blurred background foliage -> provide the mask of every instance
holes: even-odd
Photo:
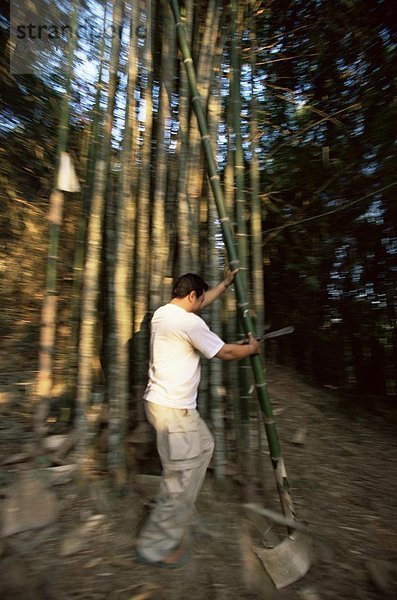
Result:
[[[295,368],[314,381],[362,394],[397,395],[396,281],[397,231],[395,148],[397,113],[395,90],[396,55],[393,2],[381,0],[270,0],[245,3],[241,56],[241,124],[246,172],[247,222],[250,216],[249,172],[253,151],[259,159],[265,316],[269,328],[295,325],[295,334],[268,344],[268,357]],[[0,203],[1,284],[0,297],[2,307],[1,332],[3,355],[10,371],[35,367],[47,247],[47,210],[55,175],[59,112],[64,89],[65,66],[57,57],[44,63],[34,75],[14,75],[9,73],[9,13],[1,16]],[[180,162],[170,163],[180,147],[181,100],[184,94],[178,60],[171,63],[169,102],[170,116],[165,137],[166,154],[160,155],[156,139],[159,114],[159,92],[164,76],[161,66],[166,29],[167,2],[152,2],[152,21],[148,24],[145,3],[140,3],[135,34],[137,73],[135,92],[136,162],[141,184],[146,177],[148,200],[153,203],[157,161],[166,161],[167,177],[166,206],[170,249],[166,276],[176,275],[181,260],[175,223],[177,189],[181,177]],[[81,181],[86,181],[85,163],[100,64],[109,61],[110,37],[104,36],[105,45],[80,41],[74,57],[68,147]],[[58,368],[67,336],[77,219],[81,211],[81,194],[66,194],[59,266]],[[228,132],[230,69],[229,4],[218,0],[215,10],[222,14],[216,48],[223,44],[220,68],[210,85],[218,85],[222,114],[218,126],[218,162],[223,178],[232,137]],[[111,178],[107,198],[117,189],[127,105],[128,25],[133,8],[127,1],[118,73],[112,140]],[[193,18],[193,56],[197,63],[206,31],[210,1],[185,3]],[[79,3],[79,19],[96,19],[99,25],[111,17],[111,3],[88,0]],[[147,130],[147,88],[153,104],[149,171],[142,172],[142,150]],[[144,54],[148,25],[152,31],[152,69],[147,71]],[[100,122],[104,119],[108,72],[105,67],[99,110]],[[253,115],[253,96],[256,103],[255,145],[250,125]],[[206,224],[192,234],[205,240]],[[255,75],[250,65],[252,51],[255,55]],[[252,31],[256,37],[256,47],[252,49]],[[61,5],[71,11],[70,1]]]

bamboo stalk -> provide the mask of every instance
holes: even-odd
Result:
[[[250,166],[251,212],[251,238],[250,236],[252,263],[252,300],[254,309],[256,332],[264,332],[265,310],[264,281],[262,247],[262,216],[260,194],[260,180],[259,159],[257,151],[258,111],[258,103],[255,93],[255,79],[257,75],[256,62],[256,52],[257,42],[255,26],[255,19],[251,14],[250,38],[251,90],[251,117],[250,122],[251,156]],[[260,415],[260,410],[258,406],[257,433],[257,474],[263,487],[266,479],[266,474],[263,456],[263,448],[265,437],[264,427]]]
[[[153,206],[151,246],[152,248],[150,281],[149,307],[152,314],[162,302],[162,283],[166,274],[169,257],[169,233],[167,228],[166,219],[167,177],[168,158],[166,144],[166,127],[170,127],[171,119],[171,83],[170,79],[172,75],[175,53],[175,33],[172,15],[168,2],[164,0],[162,6],[164,11],[166,23],[162,44],[160,75],[160,90],[159,109],[157,123],[157,139],[156,172]]]
[[[173,11],[177,32],[178,40],[192,93],[192,103],[197,116],[208,167],[208,173],[215,200],[229,259],[230,268],[237,268],[240,264],[234,244],[230,220],[226,212],[222,189],[219,176],[211,147],[209,133],[197,86],[194,66],[186,40],[183,25],[180,19],[179,6],[177,0],[169,0]],[[269,445],[274,472],[282,509],[285,516],[295,517],[290,489],[279,441],[263,371],[263,365],[260,355],[251,357],[251,365],[254,373],[255,381]],[[237,297],[237,303],[243,325],[245,335],[254,334],[254,327],[249,311],[243,279],[241,272],[237,272],[234,283]]]
[[[243,5],[238,5],[237,0],[232,0],[231,27],[231,87],[232,117],[232,128],[234,136],[235,201],[237,246],[240,263],[240,270],[244,288],[247,289],[248,277],[247,255],[248,251],[248,239],[246,219],[245,182],[244,156],[241,131],[241,88],[240,84],[241,72],[241,42],[243,30]],[[247,475],[247,484],[244,491],[249,498],[253,473],[251,457],[249,424],[251,395],[251,370],[248,358],[238,362],[239,384],[239,425],[241,429],[242,444],[240,457],[243,472]],[[244,338],[244,329],[239,318],[238,329],[240,338]]]
[[[204,160],[202,153],[200,135],[197,120],[193,112],[190,116],[189,133],[188,139],[187,170],[188,175],[186,183],[187,188],[186,192],[189,210],[189,243],[192,260],[191,269],[196,272],[200,267],[200,260],[202,249],[200,245],[200,235],[191,234],[198,231],[201,222],[200,213],[200,200],[202,196],[204,171]],[[216,0],[209,0],[201,42],[198,46],[197,71],[198,87],[204,106],[208,103],[210,83],[214,60],[218,60],[215,53],[219,22],[219,12]],[[193,39],[198,39],[200,19],[195,20],[198,29],[194,32]]]
[[[226,454],[226,443],[224,413],[225,407],[225,388],[223,384],[223,370],[221,361],[209,361],[209,390],[211,423],[215,441],[214,460],[214,467],[215,477],[221,481],[225,476]],[[208,197],[208,236],[209,256],[208,279],[210,287],[216,286],[218,282],[221,263],[217,243],[217,234],[219,234],[220,226],[217,220],[216,208],[210,187]],[[214,154],[216,154],[217,146],[217,132],[221,114],[220,87],[220,78],[217,77],[208,101],[208,113],[209,125]],[[210,306],[211,329],[220,336],[222,336],[221,303],[215,302]],[[220,48],[216,63],[220,62],[222,48]],[[215,63],[215,70],[219,65]]]
[[[120,37],[116,34],[112,40],[112,44],[109,71],[109,86],[103,138],[101,148],[101,156],[97,163],[94,186],[89,218],[87,255],[84,274],[83,297],[81,315],[81,324],[79,350],[79,362],[76,404],[77,456],[82,464],[87,457],[88,435],[87,410],[89,406],[92,383],[92,362],[95,351],[95,335],[97,320],[97,305],[99,294],[99,280],[101,260],[102,237],[105,203],[105,197],[111,151],[111,141],[119,59],[120,43]],[[123,0],[112,0],[114,30],[118,31],[121,24],[124,4]]]
[[[78,339],[80,315],[81,292],[85,254],[85,247],[88,215],[90,205],[95,172],[95,166],[100,144],[101,115],[100,102],[101,98],[105,44],[105,36],[104,31],[101,44],[99,69],[94,104],[92,111],[92,122],[89,133],[87,160],[85,167],[85,178],[82,191],[81,208],[77,226],[73,268],[73,286],[71,296],[71,328],[68,341],[68,350],[67,387],[70,397],[74,398],[75,394],[78,359]],[[106,26],[107,8],[106,2],[104,12],[104,27]]]
[[[131,335],[132,325],[131,276],[131,258],[133,243],[132,185],[133,173],[136,168],[134,164],[133,137],[136,132],[135,121],[135,93],[137,57],[136,52],[136,38],[137,20],[130,2],[130,34],[128,60],[127,106],[121,160],[120,192],[116,207],[115,222],[115,256],[113,292],[114,296],[114,322],[113,333],[114,351],[109,354],[108,400],[109,406],[109,431],[108,462],[117,488],[126,483],[126,438],[128,427],[129,375],[129,343]]]
[[[153,119],[153,45],[155,25],[156,0],[141,0],[145,15],[146,29],[145,44],[143,50],[143,72],[145,76],[141,78],[143,97],[143,104],[145,112],[145,120],[141,153],[139,183],[137,195],[136,231],[134,271],[134,316],[132,345],[131,349],[134,357],[132,374],[133,384],[133,392],[138,421],[144,421],[143,394],[146,387],[149,357],[149,324],[150,320],[149,307],[149,254],[148,250],[150,237],[151,184],[152,180],[150,176],[152,153]]]
[[[189,142],[189,86],[186,72],[182,68],[180,75],[179,98],[179,112],[178,119],[179,123],[178,140],[178,179],[177,212],[178,264],[180,275],[193,269],[193,258],[190,246],[189,213],[189,201],[187,191],[187,173]],[[185,6],[188,29],[188,34],[187,43],[191,43],[191,38],[192,34],[190,25],[193,13],[192,0],[186,0]]]
[[[53,362],[55,351],[56,323],[57,319],[57,274],[58,254],[60,231],[63,215],[64,193],[58,189],[58,181],[61,153],[67,151],[69,131],[69,119],[71,96],[71,84],[73,73],[73,62],[76,45],[76,39],[74,35],[68,46],[65,85],[65,92],[63,96],[60,111],[58,138],[54,184],[54,189],[50,197],[48,217],[49,225],[49,235],[47,263],[46,289],[42,307],[40,336],[39,365],[36,390],[37,398],[37,405],[35,413],[35,431],[38,438],[44,436],[47,430],[46,421],[49,408],[49,404],[53,382]],[[77,21],[77,6],[74,2],[71,23],[73,29]]]

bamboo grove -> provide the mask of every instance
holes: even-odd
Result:
[[[35,432],[40,437],[46,434],[54,384],[62,378],[66,386],[64,397],[77,438],[77,455],[82,464],[86,461],[98,426],[91,423],[95,413],[107,414],[107,464],[117,484],[126,481],[128,441],[132,434],[146,436],[141,402],[147,375],[150,318],[155,309],[169,298],[173,278],[187,271],[198,272],[211,285],[218,283],[227,264],[241,267],[235,282],[236,299],[232,289],[203,316],[212,328],[227,341],[233,341],[253,330],[263,334],[266,319],[273,326],[298,325],[292,342],[282,341],[273,348],[276,358],[293,364],[314,378],[328,366],[333,382],[359,380],[366,350],[374,334],[363,330],[362,321],[371,321],[385,362],[385,392],[394,394],[397,383],[392,373],[395,349],[395,305],[391,267],[395,246],[395,207],[390,201],[395,183],[391,166],[392,92],[387,82],[392,63],[387,7],[362,9],[347,2],[291,2],[161,0],[68,2],[69,21],[72,25],[94,16],[103,32],[89,47],[73,37],[52,80],[48,64],[37,93],[36,111],[53,118],[52,143],[42,143],[42,155],[53,167],[48,192],[48,263],[42,314]],[[293,513],[264,378],[263,364],[257,359],[236,365],[203,361],[199,400],[199,410],[210,423],[216,439],[214,466],[217,477],[222,479],[236,459],[251,479],[267,431],[284,513]],[[73,259],[68,253],[70,280],[67,293],[63,293],[65,262],[63,243],[72,236]],[[80,181],[62,184],[62,170],[72,159]],[[352,287],[362,268],[374,286]],[[60,343],[60,310],[69,327]],[[374,315],[368,307],[375,301],[385,306]],[[53,106],[42,103],[45,94],[54,99]],[[363,240],[369,234],[371,249],[366,252]],[[375,59],[382,62],[382,70],[373,69]],[[25,106],[15,108],[23,120]],[[374,275],[374,262],[383,270]],[[365,301],[357,303],[364,288]],[[371,19],[380,23],[371,30]]]
[[[71,351],[69,365],[69,396],[75,399],[75,423],[79,459],[85,461],[92,436],[87,418],[92,402],[95,364],[104,364],[104,398],[108,411],[108,452],[109,466],[119,484],[125,480],[127,431],[143,425],[142,400],[147,374],[149,325],[151,314],[169,296],[171,279],[181,272],[198,271],[215,286],[226,266],[242,265],[236,281],[242,312],[242,335],[254,330],[245,296],[248,282],[252,286],[248,266],[248,239],[249,204],[245,202],[244,164],[240,117],[240,86],[241,66],[238,55],[243,33],[243,18],[249,14],[235,3],[231,7],[233,21],[238,12],[239,24],[229,37],[225,25],[222,3],[210,0],[205,12],[191,2],[185,2],[183,25],[177,4],[173,4],[174,17],[167,2],[126,3],[116,0],[107,6],[112,19],[112,31],[118,31],[125,21],[128,25],[129,39],[126,43],[124,121],[118,153],[112,147],[116,102],[120,95],[117,83],[122,48],[120,36],[113,36],[107,58],[103,51],[98,73],[97,92],[85,147],[82,204],[78,239],[86,238],[75,257],[73,309],[70,345],[79,359],[75,360]],[[224,477],[226,463],[237,458],[249,464],[249,420],[252,380],[244,363],[238,377],[216,363],[205,370],[200,392],[200,408],[212,422],[217,442],[215,470],[218,477]],[[229,140],[228,161],[231,171],[228,204],[232,217],[226,233],[226,249],[219,234],[225,220],[225,206],[213,202],[220,194],[221,186],[213,157],[218,153],[217,141],[220,125],[230,120],[227,136]],[[226,298],[224,307],[214,307],[208,317],[214,331],[237,340],[239,327],[234,299]],[[51,385],[51,372],[41,368],[39,376],[48,386],[39,385],[38,431],[45,431],[44,423]],[[231,48],[230,83],[233,101],[224,101],[223,61],[229,44]],[[183,53],[195,48],[196,75],[184,70],[178,56],[177,37]],[[234,431],[225,429],[230,414],[238,431],[240,452],[226,441]],[[98,110],[103,73],[108,69],[108,82],[102,100],[107,105],[101,116]],[[264,327],[263,303],[257,299],[256,315],[259,326]],[[259,392],[265,392],[262,367],[258,358],[257,371]],[[269,403],[265,395],[267,428],[274,427]],[[257,258],[255,274],[261,294],[263,275]],[[70,97],[64,95],[63,120],[70,114]],[[260,225],[252,239],[259,245],[251,251],[257,255],[261,241]],[[207,180],[202,141],[211,164]],[[48,345],[42,343],[44,359],[53,353]],[[279,459],[279,448],[274,441],[275,466]],[[209,182],[215,177],[217,184],[212,190]],[[73,51],[68,57],[71,73]],[[53,291],[48,287],[47,296],[54,297]],[[43,324],[49,320],[43,309]],[[56,304],[50,319],[55,320]],[[280,489],[286,488],[280,477]],[[48,253],[55,259],[52,247]]]

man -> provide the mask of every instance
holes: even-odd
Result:
[[[236,271],[228,272],[223,282],[209,290],[207,285],[198,275],[189,273],[180,277],[173,286],[171,302],[155,311],[151,324],[151,353],[148,385],[144,395],[147,418],[156,430],[157,446],[163,469],[162,479],[155,507],[139,535],[135,548],[135,555],[138,562],[172,568],[181,567],[186,561],[182,541],[186,526],[194,511],[194,504],[205,477],[206,470],[211,458],[214,446],[213,437],[196,409],[197,391],[200,379],[200,353],[209,359],[238,360],[260,352],[260,343],[250,334],[247,344],[226,344],[210,329],[197,313],[218,298],[232,284]]]

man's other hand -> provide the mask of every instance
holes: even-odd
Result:
[[[238,268],[234,270],[232,270],[228,269],[225,275],[223,282],[225,286],[225,287],[229,287],[233,283],[235,275],[237,274],[240,269]]]

